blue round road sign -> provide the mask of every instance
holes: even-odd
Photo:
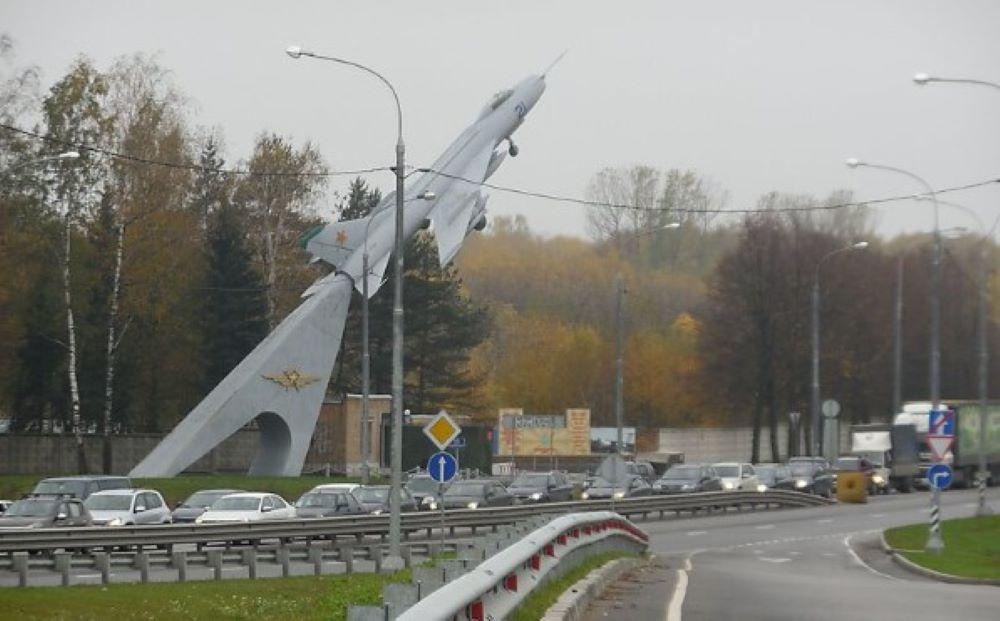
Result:
[[[945,464],[934,464],[927,472],[927,478],[928,482],[931,486],[942,490],[946,489],[951,485],[953,477],[951,468]]]
[[[440,483],[446,483],[455,477],[458,469],[458,463],[456,458],[448,452],[438,452],[430,457],[427,464],[427,470],[432,479]]]

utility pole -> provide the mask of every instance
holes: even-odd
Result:
[[[617,451],[620,456],[624,453],[623,420],[623,360],[624,338],[624,316],[623,309],[625,288],[622,276],[619,272],[615,279],[616,301],[616,354],[615,369],[616,373],[615,382],[615,414],[617,430]]]
[[[896,275],[896,286],[894,310],[894,363],[893,386],[893,415],[902,412],[901,394],[902,370],[902,342],[903,332],[902,327],[903,311],[904,263],[902,254],[897,258]]]
[[[978,386],[980,406],[979,435],[979,471],[977,516],[987,516],[992,514],[992,510],[986,500],[986,485],[988,476],[987,465],[987,428],[988,412],[987,405],[988,397],[987,393],[988,371],[988,339],[987,328],[989,272],[987,268],[989,256],[989,248],[984,238],[981,242],[980,275],[979,282],[978,335]]]

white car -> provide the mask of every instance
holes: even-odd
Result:
[[[729,462],[712,464],[722,482],[722,489],[725,491],[732,491],[736,490],[745,491],[766,491],[766,486],[761,484],[752,465],[747,463]]]
[[[342,492],[351,493],[356,489],[360,487],[361,485],[357,483],[333,483],[329,484],[324,484],[318,485],[311,489],[308,493],[317,492]]]
[[[146,489],[115,489],[96,492],[87,497],[83,504],[92,516],[94,525],[121,526],[159,524],[167,524],[172,522],[171,511],[158,491]]]
[[[196,524],[235,522],[251,522],[295,518],[295,508],[278,495],[269,493],[252,493],[246,492],[227,495],[217,500],[203,513],[195,520]]]

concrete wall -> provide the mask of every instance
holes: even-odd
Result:
[[[349,394],[343,397],[328,399],[322,405],[304,467],[305,472],[321,471],[329,467],[332,472],[358,476],[361,471],[361,435],[362,401],[361,395]],[[391,395],[370,395],[369,404],[369,453],[369,459],[373,472],[377,471],[381,460],[381,422],[383,414],[391,411]]]
[[[75,440],[71,435],[43,434],[0,434],[0,474],[35,474],[42,475],[75,474],[77,469]],[[240,430],[190,467],[187,472],[246,472],[259,444],[259,433],[255,430]],[[111,436],[112,474],[125,475],[162,440],[163,434],[128,434]],[[103,436],[84,436],[84,449],[90,473],[101,473],[103,461]]]
[[[741,427],[737,428],[659,428],[659,452],[679,452],[684,454],[686,463],[732,461],[748,461],[752,453],[752,427]],[[788,444],[787,425],[779,424],[777,431],[780,456],[772,456],[768,428],[762,427],[760,445],[760,462],[781,461],[788,458]],[[849,450],[849,425],[842,425],[840,431],[840,446],[841,452]]]

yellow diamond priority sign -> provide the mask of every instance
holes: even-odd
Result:
[[[457,425],[446,411],[443,408],[423,429],[424,434],[436,445],[439,450],[444,451],[449,444],[461,433],[461,428]]]

